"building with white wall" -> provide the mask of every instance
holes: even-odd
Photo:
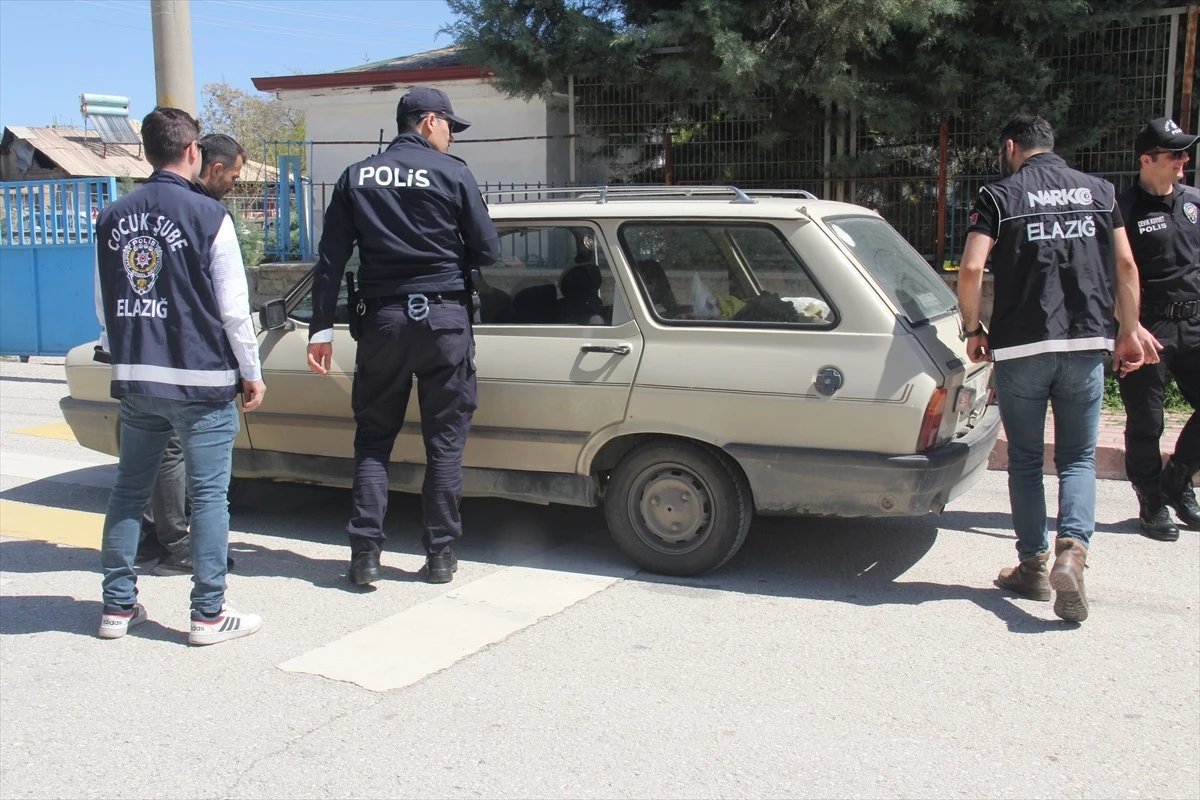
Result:
[[[327,73],[253,78],[256,89],[274,93],[280,100],[305,113],[306,134],[312,145],[308,174],[314,186],[314,226],[318,234],[328,193],[346,166],[377,152],[382,132],[384,147],[396,134],[396,103],[409,88],[419,85],[441,89],[449,95],[455,112],[473,125],[457,137],[450,152],[467,161],[480,184],[562,184],[571,180],[567,98],[525,101],[507,98],[491,86],[487,70],[463,64],[458,48],[452,47]]]

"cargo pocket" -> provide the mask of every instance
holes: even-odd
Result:
[[[469,357],[469,347],[472,338],[468,328],[469,321],[467,308],[453,303],[431,304],[429,314],[425,321],[428,325],[434,346],[438,354],[436,363],[446,366],[457,366]]]

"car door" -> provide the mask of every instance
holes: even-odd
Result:
[[[500,227],[503,260],[483,271],[480,288],[482,322],[475,327],[478,404],[464,457],[464,466],[542,472],[574,473],[583,444],[597,431],[623,420],[642,349],[642,338],[612,271],[604,244],[593,225],[573,222]],[[350,403],[356,344],[348,335],[344,284],[335,316],[333,362],[329,376],[318,376],[307,369],[306,353],[312,294],[302,285],[289,315],[289,330],[267,331],[260,337],[267,399],[246,421],[254,449],[352,459],[354,427]],[[425,459],[415,390],[392,456],[394,462],[423,463]]]
[[[332,365],[328,376],[320,376],[310,371],[307,364],[308,325],[312,315],[311,274],[292,291],[299,297],[289,299],[290,308],[287,328],[262,332],[259,336],[264,379],[269,390],[261,406],[244,417],[253,448],[258,451],[274,451],[307,455],[352,458],[354,430],[350,396],[355,364],[356,344],[348,331],[346,289],[343,282],[335,316]]]
[[[484,271],[480,287],[482,320],[476,327],[479,402],[465,458],[467,466],[547,472],[574,473],[583,445],[598,431],[623,421],[642,351],[642,335],[631,317],[604,240],[592,223],[575,221],[496,223],[501,241],[502,260]]]

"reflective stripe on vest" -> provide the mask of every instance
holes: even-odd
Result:
[[[224,387],[236,384],[238,379],[238,370],[193,370],[134,364],[113,364],[112,369],[112,378],[116,381],[130,381],[158,383],[200,387]]]

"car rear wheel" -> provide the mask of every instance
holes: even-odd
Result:
[[[681,442],[651,442],[631,450],[616,466],[606,489],[605,512],[610,532],[620,548],[643,568],[661,574],[687,576],[703,574],[724,565],[741,547],[751,524],[750,494],[741,475],[724,457],[700,445]]]

